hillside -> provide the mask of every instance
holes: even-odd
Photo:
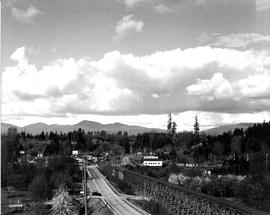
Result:
[[[233,131],[236,129],[240,129],[241,128],[245,130],[249,127],[255,124],[256,123],[241,123],[237,124],[232,124],[224,125],[210,129],[204,131],[201,133],[204,133],[208,135],[212,135],[214,136],[224,133],[224,132]]]

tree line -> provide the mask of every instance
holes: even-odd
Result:
[[[198,161],[207,161],[215,159],[237,158],[254,159],[263,159],[262,154],[268,153],[270,148],[270,122],[265,122],[254,125],[245,130],[241,129],[236,129],[216,136],[203,134],[200,130],[197,116],[195,117],[194,132],[176,132],[176,123],[172,121],[171,116],[169,116],[168,125],[168,132],[150,132],[140,133],[136,135],[130,135],[126,132],[120,131],[116,133],[111,133],[104,131],[86,132],[82,129],[75,130],[67,133],[61,133],[54,132],[44,133],[43,131],[37,135],[32,135],[24,132],[18,133],[15,128],[9,129],[7,134],[2,134],[2,159],[10,161],[15,159],[20,156],[19,150],[23,150],[35,156],[40,151],[49,156],[58,154],[65,155],[69,155],[75,150],[90,152],[100,155],[106,152],[115,155],[127,154],[137,152],[156,152],[165,158],[166,153],[170,155],[168,159],[173,159],[177,161],[177,157],[189,156]]]

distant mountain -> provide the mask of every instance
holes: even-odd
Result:
[[[254,125],[256,123],[241,123],[237,124],[230,124],[224,125],[210,129],[204,131],[201,133],[209,134],[214,136],[224,133],[224,132],[233,131],[236,129],[241,129],[241,127],[244,131],[245,130],[249,127]]]
[[[35,134],[37,133],[41,133],[38,131],[47,131],[48,127],[48,125],[44,123],[36,123],[32,124],[22,127],[21,130],[26,131],[32,131],[28,133],[31,133]]]
[[[15,127],[17,128],[19,132],[24,131],[35,135],[36,134],[41,133],[42,131],[46,132],[50,132],[51,131],[60,133],[61,132],[66,133],[70,131],[76,130],[80,128],[85,130],[86,132],[89,131],[99,131],[103,130],[107,131],[111,133],[115,133],[119,131],[127,131],[129,135],[130,134],[136,134],[146,132],[156,131],[160,132],[164,132],[165,130],[154,128],[145,128],[147,127],[128,125],[119,123],[107,124],[98,123],[98,122],[84,120],[79,123],[72,125],[58,125],[56,124],[48,125],[44,123],[36,123],[32,124],[22,127],[15,126],[11,124],[3,123],[1,123],[1,133],[3,133],[7,132],[8,128],[11,127]]]
[[[10,124],[6,123],[1,123],[1,133],[6,133],[8,129],[8,128],[13,127],[18,128],[16,129],[20,130],[20,128],[21,127]]]
[[[99,129],[97,130],[105,128],[104,127],[104,125],[100,123],[94,121],[90,121],[84,120],[85,121],[81,121],[80,123],[73,125],[75,126],[79,128],[79,127],[84,128],[95,129]]]

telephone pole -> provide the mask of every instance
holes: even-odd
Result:
[[[87,182],[86,167],[86,157],[84,153],[84,190],[85,204],[85,215],[89,214],[87,212]]]
[[[266,171],[268,171],[268,158],[269,154],[267,152],[266,157]]]

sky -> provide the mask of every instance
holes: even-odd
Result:
[[[98,0],[3,0],[2,5],[2,43],[1,47],[2,97],[2,121],[21,126],[37,122],[43,122],[49,124],[74,124],[84,120],[89,120],[105,123],[119,122],[134,125],[166,129],[168,113],[172,113],[172,119],[178,124],[178,131],[193,129],[194,120],[196,113],[202,130],[225,124],[245,122],[270,121],[270,0]]]

